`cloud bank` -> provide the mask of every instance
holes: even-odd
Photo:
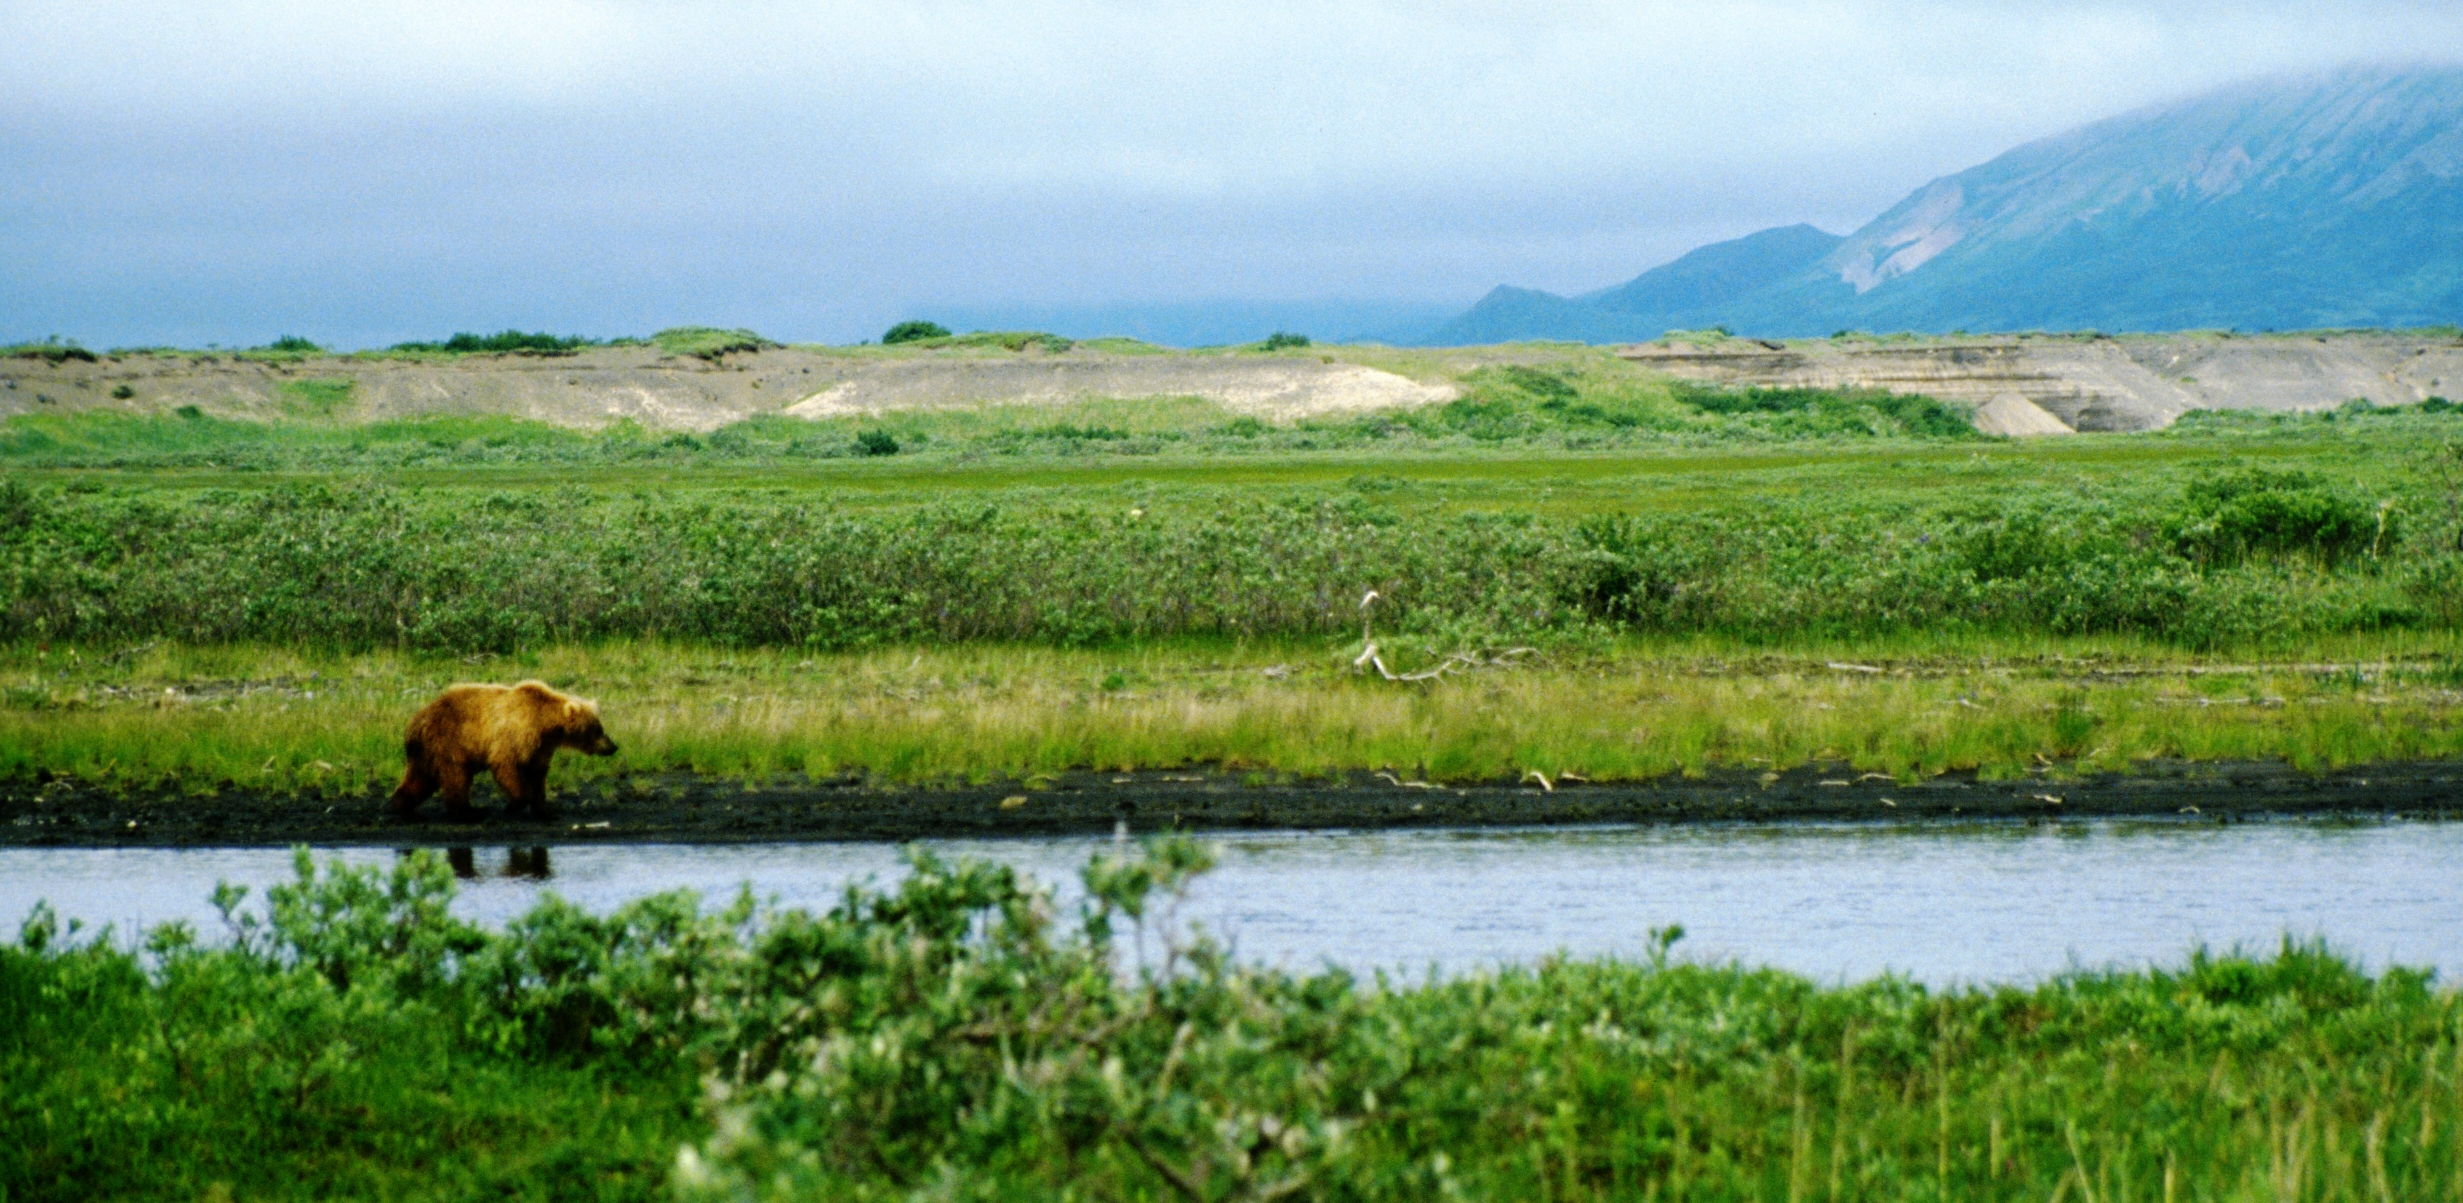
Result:
[[[2247,77],[2371,59],[2463,58],[2463,15],[2444,5],[1801,3],[1677,4],[1049,3],[694,4],[560,0],[544,3],[13,4],[0,28],[0,339],[57,332],[96,343],[257,342],[286,331],[355,346],[488,326],[619,334],[688,320],[750,325],[782,338],[852,340],[919,312],[1093,312],[1222,300],[1421,310],[1465,303],[1499,281],[1568,292],[1602,286],[1711,239],[1798,220],[1851,229],[1920,183],[2074,124]]]

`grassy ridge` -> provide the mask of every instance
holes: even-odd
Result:
[[[148,936],[148,954],[70,939],[40,911],[0,954],[0,1190],[10,1198],[313,1198],[462,1194],[538,1198],[1233,1198],[2127,1199],[2445,1199],[2463,1188],[2463,999],[2401,969],[2371,977],[2321,948],[2288,944],[2272,957],[2198,954],[2170,970],[2074,972],[2041,984],[1932,990],[1898,979],[1825,987],[1779,972],[1669,960],[1670,930],[1642,963],[1562,961],[1407,986],[1243,968],[1176,928],[1172,901],[1208,855],[1182,842],[1087,866],[1085,910],[1068,918],[1006,868],[920,859],[895,888],[855,890],[828,914],[701,911],[689,895],[659,895],[597,917],[550,898],[497,934],[450,918],[451,874],[432,854],[406,856],[391,871],[301,868],[258,909],[226,892],[231,931],[210,945],[178,926]]]
[[[24,780],[39,771],[117,785],[355,791],[393,784],[406,716],[450,681],[538,676],[598,698],[625,751],[612,761],[567,757],[556,769],[558,783],[672,771],[745,778],[856,773],[885,783],[1017,779],[1074,768],[1135,769],[1205,765],[1302,777],[1363,768],[1455,781],[1572,771],[1599,780],[1833,760],[1905,778],[1959,769],[2014,775],[2050,759],[2075,772],[2124,769],[2137,759],[2282,760],[2308,767],[2463,757],[2463,645],[2447,635],[2346,637],[2311,648],[2303,665],[2193,656],[2133,641],[1988,638],[1805,645],[1778,652],[1716,641],[1636,642],[1412,687],[1352,672],[1353,647],[1182,644],[1094,651],[978,645],[817,655],[648,644],[561,647],[496,659],[318,653],[276,648],[158,646],[120,653],[65,647],[0,651],[0,780]],[[1828,667],[1836,662],[1889,668],[1880,674]]]
[[[1270,422],[1201,398],[1083,399],[1064,404],[1014,404],[803,420],[770,413],[704,433],[655,433],[623,421],[599,431],[576,431],[515,418],[442,415],[345,425],[226,419],[189,407],[167,414],[91,413],[19,415],[0,422],[0,465],[31,467],[210,467],[271,471],[384,470],[415,466],[638,466],[709,462],[793,465],[891,453],[934,460],[1225,457],[1341,451],[1405,454],[1514,447],[1570,450],[1769,443],[1808,439],[1978,441],[1962,412],[1925,398],[1854,390],[1715,390],[1639,375],[1616,360],[1550,371],[1516,364],[1475,368],[1463,376],[1461,398],[1428,407]],[[336,414],[355,381],[347,377],[281,384],[287,417],[319,420]],[[866,434],[889,434],[895,451],[861,442]]]

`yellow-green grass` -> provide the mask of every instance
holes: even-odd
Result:
[[[1599,781],[1834,762],[1908,779],[1960,769],[2007,777],[2052,762],[2063,772],[2125,771],[2141,760],[2282,761],[2312,769],[2378,762],[2463,759],[2463,666],[2454,634],[2328,637],[2294,660],[2186,652],[2124,641],[1933,637],[1758,649],[1714,640],[1629,642],[1604,651],[1552,654],[1408,685],[1351,670],[1353,647],[1176,643],[1118,651],[989,646],[902,648],[833,655],[635,643],[555,647],[516,657],[444,659],[387,654],[319,654],[264,647],[9,648],[0,658],[0,778],[47,773],[135,787],[356,790],[386,783],[400,770],[400,733],[411,712],[448,682],[536,677],[600,700],[620,756],[560,761],[557,781],[668,771],[750,779],[854,774],[885,783],[980,781],[1057,772],[1202,767],[1302,778],[1366,769],[1450,782],[1568,771]]]

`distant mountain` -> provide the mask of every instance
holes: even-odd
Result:
[[[1765,336],[1820,336],[1843,328],[1942,332],[1947,330],[2405,327],[2463,321],[2463,67],[2362,67],[2311,77],[2255,82],[2110,119],[2015,149],[1978,167],[1931,182],[1846,239],[1819,248],[1820,232],[1796,226],[1704,248],[1615,288],[1572,299],[1502,288],[1437,332],[1446,341],[1480,341],[1479,335],[1618,341],[1711,324]]]
[[[1571,299],[1504,285],[1493,290],[1467,312],[1429,334],[1429,345],[1460,345],[1537,338],[1606,342],[1655,338],[1665,330],[1715,324],[1727,307],[1810,268],[1845,240],[1802,223],[1705,246],[1617,286]]]

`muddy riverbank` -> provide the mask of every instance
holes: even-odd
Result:
[[[557,793],[554,818],[507,817],[484,792],[478,822],[450,821],[434,807],[408,821],[388,815],[380,795],[115,792],[64,779],[0,785],[0,846],[452,845],[505,840],[716,843],[1031,836],[1099,832],[1299,830],[1791,821],[2028,820],[2139,817],[2225,821],[2282,816],[2463,817],[2463,763],[2378,764],[2310,774],[2281,764],[2153,763],[2127,774],[2066,778],[2055,772],[1993,782],[1955,773],[1911,784],[1824,764],[1775,773],[1733,771],[1639,782],[1595,783],[1559,778],[1444,786],[1361,772],[1332,780],[1278,781],[1251,774],[1200,771],[1074,774],[984,785],[913,787],[796,778],[762,782],[669,775],[586,783]]]

